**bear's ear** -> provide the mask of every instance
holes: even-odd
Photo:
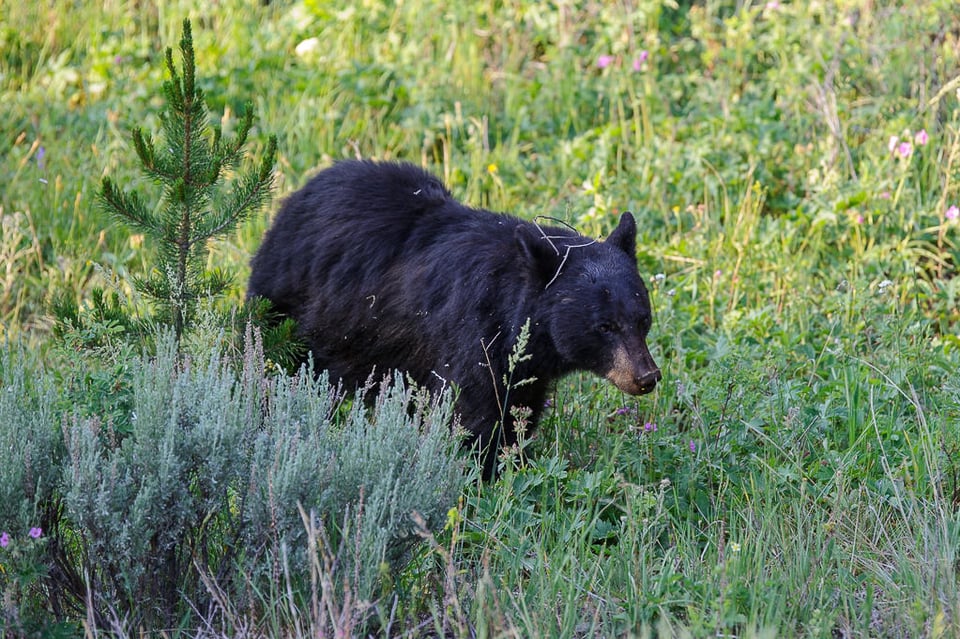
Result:
[[[547,238],[540,228],[535,225],[523,223],[518,225],[514,232],[515,240],[523,261],[540,281],[545,284],[554,279],[561,264],[561,257],[556,246]]]
[[[605,242],[612,245],[625,252],[632,260],[636,261],[636,235],[637,231],[634,216],[629,212],[624,212],[621,217],[618,225]]]

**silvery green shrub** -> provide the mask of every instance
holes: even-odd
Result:
[[[58,604],[57,592],[49,590],[45,581],[51,570],[49,532],[58,516],[59,502],[56,496],[62,447],[57,421],[53,388],[48,380],[34,376],[35,364],[25,349],[0,342],[0,636],[50,636],[56,632],[56,625],[47,613],[49,606]]]
[[[58,592],[58,603],[46,603],[52,612],[72,608],[101,627],[151,628],[172,627],[192,615],[205,615],[215,607],[210,587],[211,580],[239,605],[259,591],[277,591],[280,562],[293,587],[309,587],[310,566],[320,565],[310,553],[323,551],[327,567],[339,574],[326,576],[356,599],[372,600],[383,566],[401,567],[416,536],[411,515],[418,512],[431,525],[440,525],[463,485],[463,470],[451,424],[451,397],[433,398],[410,388],[398,377],[365,402],[331,388],[324,377],[305,369],[294,376],[269,371],[259,341],[250,336],[241,362],[231,362],[217,354],[187,356],[178,351],[173,335],[158,337],[156,354],[132,358],[128,363],[131,394],[128,432],[120,433],[98,416],[55,415],[55,397],[42,394],[47,385],[28,388],[25,373],[8,357],[3,368],[5,396],[0,405],[0,434],[4,452],[1,517],[31,520],[31,500],[58,506],[56,525],[51,524],[57,569],[49,573],[47,592]],[[6,464],[8,449],[18,457],[39,456],[48,464],[45,492],[30,491],[21,462]],[[300,510],[324,529],[325,548],[311,547]]]
[[[450,394],[437,399],[406,386],[400,377],[381,385],[369,408],[359,400],[338,414],[336,408],[337,397],[331,395],[326,381],[302,375],[275,379],[265,423],[253,443],[245,529],[248,549],[270,538],[293,549],[294,568],[306,575],[307,532],[297,510],[288,506],[298,504],[317,515],[326,530],[337,529],[340,533],[327,540],[335,551],[344,540],[343,533],[349,528],[350,543],[358,543],[358,551],[340,558],[349,574],[356,574],[358,583],[351,584],[353,593],[363,599],[371,597],[377,573],[384,562],[396,569],[417,537],[411,514],[417,511],[431,528],[439,526],[462,488],[462,469],[450,431],[452,412]]]
[[[57,460],[62,444],[60,440],[54,406],[54,390],[47,379],[37,379],[33,372],[35,366],[23,349],[15,346],[0,344],[0,531],[17,532],[48,523],[43,519],[49,515],[43,509],[51,504],[54,486],[57,482]]]

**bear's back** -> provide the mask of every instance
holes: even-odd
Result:
[[[371,161],[353,160],[340,162],[314,176],[303,188],[288,199],[278,215],[296,217],[296,227],[346,225],[354,235],[373,231],[381,237],[395,227],[402,229],[417,222],[425,213],[456,203],[442,183],[433,176],[413,165],[402,163],[377,163]]]
[[[440,269],[497,255],[502,259],[508,258],[512,241],[512,227],[521,222],[515,218],[465,206],[456,200],[436,177],[411,164],[350,160],[337,163],[313,177],[304,187],[290,196],[284,203],[253,261],[248,296],[260,295],[274,301],[281,312],[288,312],[311,298],[317,300],[349,291],[366,291],[376,287],[400,263]]]

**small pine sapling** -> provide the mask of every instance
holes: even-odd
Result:
[[[149,206],[134,192],[125,192],[109,178],[104,178],[99,195],[100,204],[110,214],[157,243],[159,256],[157,267],[144,277],[138,277],[134,283],[137,290],[157,304],[161,320],[171,322],[178,342],[193,320],[198,300],[219,295],[229,285],[229,279],[221,270],[205,271],[204,264],[210,239],[229,232],[269,200],[273,183],[272,169],[276,154],[276,137],[270,136],[265,154],[256,170],[242,173],[234,180],[232,192],[223,197],[217,197],[225,172],[234,170],[243,158],[243,149],[254,120],[253,106],[248,101],[234,139],[226,140],[218,126],[211,127],[203,92],[196,84],[194,52],[190,22],[184,19],[180,48],[183,64],[182,75],[177,72],[170,47],[166,51],[166,63],[170,78],[162,87],[168,110],[161,113],[162,141],[157,143],[139,128],[133,130],[132,140],[145,174],[164,188],[160,207]]]

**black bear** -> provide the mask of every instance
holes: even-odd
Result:
[[[374,371],[402,370],[418,383],[435,391],[453,383],[459,390],[457,409],[462,424],[472,435],[468,443],[482,452],[485,478],[495,475],[499,447],[516,442],[511,407],[524,407],[532,411],[528,423],[535,426],[551,384],[568,372],[585,369],[607,378],[626,394],[650,393],[662,376],[645,343],[652,319],[649,298],[637,269],[635,219],[626,212],[606,242],[594,241],[566,228],[546,226],[459,204],[437,178],[411,164],[344,160],[319,173],[286,200],[253,259],[247,297],[267,297],[279,312],[295,319],[317,365],[350,388],[363,385]],[[511,380],[534,380],[508,389],[504,382],[509,358],[523,326],[530,322],[525,360],[517,365]]]

